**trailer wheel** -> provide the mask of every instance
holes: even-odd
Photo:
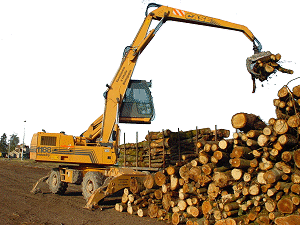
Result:
[[[55,168],[56,169],[52,169],[52,170],[49,177],[48,183],[50,191],[54,194],[60,194],[60,195],[64,194],[67,189],[68,185],[68,183],[61,181],[61,179],[59,169]]]
[[[84,197],[86,200],[87,201],[94,191],[103,185],[104,181],[105,178],[103,174],[99,173],[100,172],[88,171],[83,178],[82,185],[82,193]]]

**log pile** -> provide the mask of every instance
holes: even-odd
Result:
[[[231,118],[232,126],[238,130],[231,139],[196,141],[195,146],[199,152],[189,159],[167,167],[163,170],[148,175],[144,178],[133,178],[129,189],[125,190],[121,203],[116,204],[116,210],[123,211],[140,216],[147,216],[175,224],[209,225],[238,224],[275,224],[280,225],[300,223],[300,145],[299,140],[300,128],[299,108],[300,102],[300,84],[291,90],[285,86],[278,91],[278,101],[286,103],[285,107],[281,107],[276,103],[277,118],[270,118],[267,124],[254,114],[238,113]]]
[[[229,137],[231,131],[223,129],[213,130],[209,128],[204,128],[195,130],[172,132],[169,130],[164,130],[161,132],[149,132],[145,139],[147,140],[137,143],[131,143],[120,145],[120,153],[118,158],[118,162],[120,165],[141,167],[164,168],[170,165],[175,165],[179,161],[188,162],[190,158],[195,158],[200,147],[206,144],[209,145],[213,145],[212,141],[217,141]]]

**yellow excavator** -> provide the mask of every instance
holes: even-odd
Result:
[[[31,158],[39,162],[52,162],[59,163],[58,168],[52,169],[48,179],[49,188],[54,193],[59,194],[63,194],[66,190],[69,183],[82,185],[82,192],[87,202],[86,208],[95,208],[100,200],[106,196],[124,188],[129,186],[131,178],[145,176],[144,170],[151,170],[151,168],[123,168],[115,166],[117,160],[120,131],[118,124],[123,123],[146,124],[151,123],[155,113],[150,89],[151,83],[144,80],[132,80],[131,77],[138,58],[143,51],[164,23],[169,20],[174,21],[239,31],[245,34],[248,39],[253,43],[254,51],[254,55],[250,57],[246,60],[246,66],[252,77],[253,82],[261,76],[253,70],[254,65],[258,60],[270,56],[271,52],[261,52],[262,48],[261,44],[248,28],[244,26],[211,17],[153,3],[147,5],[146,16],[136,36],[131,45],[125,48],[122,60],[119,68],[111,83],[106,85],[108,90],[104,93],[105,101],[105,108],[104,113],[91,124],[86,131],[79,136],[66,135],[64,132],[56,133],[39,132],[33,135],[31,143]],[[152,20],[157,20],[159,21],[156,27],[149,31],[149,28]],[[152,12],[147,12],[151,8],[155,8]]]

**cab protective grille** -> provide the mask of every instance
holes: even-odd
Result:
[[[41,136],[41,145],[56,146],[56,137],[46,136]]]

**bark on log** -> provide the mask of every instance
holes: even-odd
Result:
[[[170,137],[170,136],[172,132],[168,129],[165,130],[161,131],[163,132],[148,132],[150,133],[146,135],[145,139],[149,141],[149,140],[153,140],[162,139],[164,137]]]
[[[231,148],[233,144],[233,139],[227,139],[229,140],[222,139],[224,140],[219,141],[219,146],[222,150],[226,150]]]
[[[294,160],[295,164],[299,169],[300,167],[300,149],[298,149],[294,151]]]
[[[288,215],[290,216],[280,217],[276,218],[275,221],[274,221],[276,225],[298,225],[300,222],[300,215]]]
[[[232,202],[224,205],[224,210],[228,212],[229,211],[233,211],[231,210],[238,209],[239,208],[239,204],[236,202]]]
[[[234,158],[230,160],[230,163],[233,167],[238,168],[249,168],[251,163],[251,160],[249,160],[241,158]]]
[[[252,155],[249,153],[253,151],[250,148],[241,146],[236,146],[232,151],[231,156],[230,154],[231,158],[239,158],[243,157],[247,158],[251,158]]]
[[[284,135],[280,135],[278,139],[278,142],[283,146],[287,145],[288,146],[296,146],[294,145],[298,144],[298,140],[297,137],[294,136],[290,134],[282,134]]]
[[[232,123],[233,128],[241,130],[245,132],[252,130],[252,129],[255,130],[263,129],[266,125],[259,117],[253,114],[242,113],[238,113],[234,115],[231,120],[231,125]]]
[[[267,183],[271,184],[277,182],[281,177],[284,173],[285,172],[281,171],[274,167],[272,170],[267,171],[264,175],[264,179],[265,179]]]

